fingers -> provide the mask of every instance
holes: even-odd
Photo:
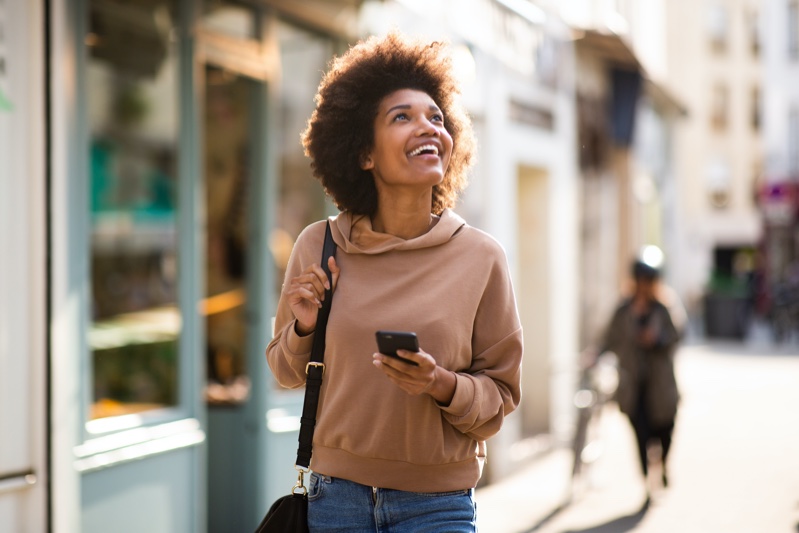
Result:
[[[289,290],[307,299],[314,299],[320,302],[324,299],[325,289],[329,288],[329,283],[326,275],[320,266],[314,264],[305,269],[300,275],[291,279]]]
[[[401,360],[378,353],[373,354],[373,364],[381,370],[397,385],[410,394],[420,394],[427,390],[435,378],[436,363],[432,356],[423,352],[413,352],[399,349],[398,354],[402,358],[417,362],[418,366],[412,365]]]

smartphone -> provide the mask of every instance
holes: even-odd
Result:
[[[406,350],[415,352],[419,352],[419,345],[417,337],[414,332],[395,331],[388,331],[382,330],[376,332],[376,337],[379,353],[396,358],[411,365],[418,366],[418,363],[401,357],[397,354],[397,350]]]

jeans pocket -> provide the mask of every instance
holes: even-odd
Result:
[[[308,494],[308,501],[314,501],[320,498],[323,492],[324,482],[323,476],[312,472],[310,476]]]
[[[325,485],[328,485],[333,482],[333,478],[315,472],[311,472],[311,477],[308,483],[308,501],[312,501],[320,499],[325,490]]]

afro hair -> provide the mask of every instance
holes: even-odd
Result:
[[[460,89],[453,72],[448,46],[441,42],[421,42],[394,31],[383,37],[374,36],[358,43],[341,56],[333,59],[318,88],[315,109],[302,136],[302,143],[311,162],[312,172],[340,210],[370,216],[377,210],[377,191],[371,172],[361,169],[361,158],[374,147],[374,122],[381,100],[398,90],[409,89],[422,91],[429,95],[444,113],[446,129],[453,139],[453,152],[442,182],[434,186],[431,211],[436,214],[454,206],[467,181],[467,171],[473,162],[475,143],[470,118],[460,102]]]

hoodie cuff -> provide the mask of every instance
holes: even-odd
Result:
[[[456,379],[456,385],[454,394],[452,400],[448,406],[440,406],[441,410],[457,418],[461,418],[469,413],[474,403],[475,397],[475,385],[471,378],[465,375],[459,373],[455,373]]]
[[[296,331],[296,319],[289,324],[287,331],[287,335],[285,336],[286,348],[291,355],[296,357],[308,355],[311,351],[313,345],[314,333],[311,333],[305,336],[300,336]]]

